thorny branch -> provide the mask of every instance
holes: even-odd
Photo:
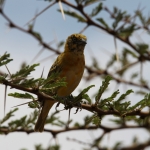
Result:
[[[139,54],[139,60],[134,63],[130,65],[124,67],[123,69],[126,67],[131,67],[131,66],[140,62],[146,61],[150,61],[150,53],[147,55],[141,55],[138,50],[137,48],[131,41],[128,37],[126,38],[121,37],[117,32],[117,30],[109,29],[102,26],[93,20],[88,16],[84,10],[84,6],[78,3],[75,5],[71,4],[70,2],[65,0],[61,0],[61,2],[70,7],[73,8],[78,11],[85,17],[86,21],[86,25],[83,31],[87,29],[90,26],[94,26],[98,28],[115,37],[129,46],[137,53]],[[105,133],[108,133],[115,130],[125,129],[132,128],[145,128],[149,129],[149,126],[140,125],[138,126],[128,126],[126,125],[114,128],[110,128],[100,125],[99,127],[97,126],[85,126],[68,128],[60,130],[49,130],[45,129],[44,131],[52,134],[54,138],[55,138],[57,134],[70,131],[79,130],[86,130],[101,129],[104,131],[103,135],[99,137],[101,139]],[[12,21],[4,12],[2,8],[0,8],[0,13],[8,22],[9,27],[18,29],[19,30],[32,36],[45,48],[57,54],[61,54],[59,50],[55,49],[48,44],[44,42],[40,36],[35,32],[34,33],[33,29],[31,25],[28,29],[25,29],[19,26]],[[144,84],[139,84],[119,78],[115,76],[111,73],[106,70],[93,69],[90,67],[86,66],[87,72],[88,70],[89,75],[94,74],[94,76],[103,75],[110,75],[116,82],[131,85],[142,88],[144,88],[150,91],[150,87],[148,85]],[[3,84],[11,87],[17,89],[25,91],[47,99],[54,100],[52,97],[43,93],[38,91],[38,89],[28,88],[23,87],[12,83],[6,80],[3,80]],[[88,111],[92,112],[96,112],[100,115],[114,115],[121,116],[121,115],[118,111],[114,110],[107,110],[105,111],[98,108],[94,105],[82,104],[82,108]],[[140,150],[150,145],[150,141],[149,141],[142,144],[136,145],[133,146],[120,148],[120,150],[129,150],[127,149],[134,150]],[[12,132],[25,132],[29,134],[34,132],[34,130],[28,130],[22,129],[10,130],[6,128],[0,128],[0,132],[5,133],[3,134],[8,134]],[[129,112],[124,115],[127,116],[132,116],[137,115],[141,117],[145,117],[150,116],[150,112],[144,112],[137,110],[138,111],[134,110],[136,111]],[[109,13],[110,16],[115,19],[115,17],[111,11],[106,7],[104,7],[104,10]],[[137,29],[144,29],[148,31],[150,30],[145,26],[137,26]],[[122,27],[128,23],[132,24],[135,23],[128,20],[124,20],[124,25],[123,23]],[[52,3],[49,7],[53,6],[54,4],[58,2],[58,0],[57,0]],[[94,146],[98,149],[101,150],[104,148],[101,148],[97,145]],[[74,140],[75,142],[79,142],[79,140]],[[119,70],[115,73],[117,73],[122,70]],[[1,75],[3,75],[3,72],[0,72]],[[44,9],[44,10],[40,12],[43,12],[47,9]],[[35,18],[37,17],[36,15]],[[92,148],[91,144],[90,145]]]
[[[30,28],[27,30],[23,28],[22,28],[14,23],[13,22],[3,11],[0,7],[0,12],[5,19],[9,22],[9,26],[12,28],[15,28],[21,31],[31,35],[32,36],[37,40],[38,40],[43,47],[51,51],[52,51],[57,54],[60,54],[60,51],[50,46],[46,43],[40,38],[35,33],[32,29],[33,28]],[[123,79],[115,77],[114,75],[110,73],[106,70],[101,71],[99,70],[94,70],[90,67],[86,66],[85,67],[90,74],[94,74],[93,73],[97,75],[108,75],[112,76],[113,79],[120,83],[122,83],[135,86],[140,87],[142,87],[148,90],[150,90],[150,87],[149,89],[148,85],[143,85],[139,84],[129,81],[127,81]],[[106,30],[108,29],[106,29],[101,26],[100,26],[95,23],[88,17],[83,10],[83,7],[82,10],[80,7],[80,9],[78,8],[79,6],[77,7],[73,5],[66,1],[61,1],[68,5],[78,10],[78,9],[80,10],[81,9],[83,14],[84,14],[84,16],[88,19],[86,20],[90,20],[90,22],[92,22],[94,26],[97,26],[102,29]],[[148,59],[146,58],[148,60],[150,60],[150,56]]]
[[[9,87],[13,88],[27,92],[34,94],[42,98],[43,99],[51,100],[55,100],[54,98],[48,95],[43,93],[44,92],[39,92],[39,90],[35,88],[28,88],[18,85],[12,83],[6,80],[3,80],[2,83],[3,84],[7,86],[11,86]],[[101,115],[110,115],[112,114],[117,115],[122,117],[122,116],[118,111],[114,110],[106,110],[108,111],[102,110],[98,108],[94,105],[82,104],[82,108],[91,112],[96,112]],[[129,112],[125,114],[124,115],[124,116],[128,116],[137,115],[143,117],[149,116],[150,114],[149,112],[143,112],[138,110],[136,111]],[[58,102],[57,100],[56,102]]]
[[[103,125],[98,126],[100,127],[96,126],[88,126],[72,127],[68,128],[59,130],[56,130],[44,129],[45,132],[49,132],[50,133],[55,137],[56,137],[56,135],[60,134],[60,133],[72,131],[79,130],[89,130],[100,129],[104,130],[105,134],[106,133],[116,130],[129,129],[145,128],[148,128],[148,126],[131,126],[133,125],[128,126],[114,127],[115,128],[111,127],[113,128],[103,126]],[[26,132],[28,134],[35,133],[35,131],[31,129],[30,130],[28,129],[18,129],[12,130],[5,128],[0,128],[0,132],[5,133],[3,134],[8,134],[14,132]]]

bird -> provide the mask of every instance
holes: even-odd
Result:
[[[58,95],[57,96],[65,98],[66,97],[70,95],[76,88],[80,82],[84,72],[85,64],[84,49],[87,43],[87,39],[85,35],[74,33],[76,34],[71,34],[66,40],[64,48],[64,52],[59,55],[51,67],[49,73],[48,72],[48,77],[53,73],[57,72],[60,74],[58,74],[60,78],[65,78],[66,86],[58,87],[56,91],[54,92]],[[37,122],[36,122],[34,131],[37,132],[43,132],[44,129],[44,125],[49,112],[52,106],[54,105],[55,101],[49,100],[43,100],[42,108],[38,117]]]

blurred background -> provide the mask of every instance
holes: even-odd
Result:
[[[130,46],[116,38],[116,47],[114,37],[103,30],[94,26],[90,26],[83,31],[87,23],[79,22],[72,17],[65,14],[65,20],[63,17],[61,12],[59,11],[60,7],[58,3],[55,4],[40,15],[33,21],[29,22],[36,15],[53,2],[41,0],[5,0],[3,11],[16,25],[24,29],[28,29],[29,25],[33,24],[33,30],[38,33],[39,33],[45,43],[49,43],[50,46],[62,52],[63,52],[63,46],[59,47],[60,43],[65,41],[68,36],[72,34],[81,32],[87,36],[87,44],[85,50],[85,55],[86,65],[91,67],[95,64],[101,70],[107,69],[108,63],[116,53],[121,60],[121,54],[124,48],[125,47],[130,48]],[[15,28],[10,28],[8,25],[8,21],[0,14],[0,55],[3,55],[5,52],[10,53],[10,57],[14,60],[6,66],[12,74],[19,70],[22,64],[31,65],[35,63],[41,63],[31,75],[31,77],[38,78],[41,76],[44,67],[43,77],[46,77],[50,67],[58,55],[54,52],[44,48],[34,37]],[[34,145],[42,144],[43,147],[47,147],[51,144],[59,144],[62,150],[78,150],[84,147],[88,149],[88,145],[81,144],[72,140],[70,142],[67,138],[77,139],[84,142],[89,143],[104,132],[100,129],[90,131],[73,131],[59,134],[55,140],[50,133],[42,132],[44,133],[34,133],[30,134],[22,133],[11,133],[7,135],[0,135],[0,149],[7,150],[13,149],[15,150],[26,149],[30,150],[34,149]],[[137,137],[138,141],[143,142],[150,138],[149,133],[144,129],[131,129],[127,131],[125,130],[114,131],[105,135],[100,146],[108,146],[109,150],[118,141],[122,141],[124,145],[129,145],[132,143],[133,137]],[[116,0],[106,0],[101,2],[103,5],[113,11],[115,7],[123,11],[125,11],[129,14],[134,16],[135,10],[141,10],[143,15],[147,18],[149,17],[150,6],[149,0],[134,0],[130,1]],[[90,85],[96,85],[88,92],[91,97],[95,95],[103,79],[99,76],[88,80],[89,74],[85,68],[83,79],[77,89],[73,93],[73,95],[77,95],[83,89]],[[129,89],[137,90],[142,88],[125,84],[118,85],[115,81],[112,81],[108,88],[108,92],[104,93],[102,97],[108,97],[109,94],[119,89],[120,93],[122,93]],[[133,33],[130,38],[133,43],[147,43],[149,46],[150,38],[146,31],[140,30]],[[71,110],[71,119],[75,122],[83,123],[84,122],[83,118],[87,115],[91,115],[91,113],[85,110],[80,111],[74,115],[75,109]],[[31,100],[17,99],[7,96],[6,113],[10,111],[12,107],[26,102]],[[25,105],[19,107],[19,109],[11,119],[18,119],[24,115],[28,115],[34,110]],[[0,84],[0,118],[4,118],[4,95],[5,87]],[[139,73],[141,65],[137,64],[126,73],[123,77],[124,80],[130,80],[130,75],[134,72]],[[150,69],[149,68],[150,64],[146,61],[143,66],[142,73],[144,79],[149,80]],[[106,11],[102,11],[97,17],[102,17],[110,27],[113,22],[112,19]],[[143,98],[143,95],[133,93],[128,98],[133,105]],[[108,68],[108,69],[116,78],[115,71],[121,69],[121,64],[117,60],[112,67]],[[101,123],[109,127],[116,126],[109,121],[110,116],[105,117]],[[68,111],[66,110],[60,113],[59,115],[62,121],[68,121]],[[94,2],[94,4],[88,6],[83,10],[88,14],[99,4]],[[63,3],[62,4],[64,10],[75,11],[73,8]],[[56,130],[61,128],[59,127],[50,125],[46,125],[46,128]],[[3,66],[0,71],[7,73],[7,69]],[[8,87],[7,93],[16,91],[15,89],[11,89]],[[72,0],[68,2],[76,6],[76,1]],[[56,110],[54,105],[50,113],[50,114]],[[140,20],[136,20],[136,24],[140,24]],[[128,59],[134,62],[134,58],[130,58]],[[146,93],[150,91],[146,89],[144,89]],[[64,109],[61,105],[58,109]],[[135,78],[135,83],[138,83]],[[94,17],[93,20],[97,20]]]

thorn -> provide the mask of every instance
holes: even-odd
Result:
[[[35,101],[31,101],[24,103],[14,106],[10,107],[12,108],[20,106],[27,104],[31,103],[29,102],[34,102],[39,100],[33,100]]]
[[[5,66],[11,78],[11,74],[6,64]]]
[[[64,20],[65,20],[65,17],[62,5],[61,0],[59,0],[59,3],[58,1],[60,9]]]
[[[5,117],[6,105],[6,99],[7,89],[7,85],[5,85],[5,89],[4,98],[4,115]]]
[[[67,128],[69,128],[70,116],[71,112],[71,108],[70,107],[69,112],[68,119]]]
[[[117,62],[119,62],[119,58],[118,51],[116,38],[114,36],[114,41],[116,53],[116,58]]]
[[[36,55],[32,60],[30,63],[31,64],[41,55],[44,50],[44,48],[42,48]]]
[[[32,19],[27,22],[24,26],[28,25],[30,22],[34,20],[45,11],[56,3],[55,1],[49,5],[40,12],[33,17]]]

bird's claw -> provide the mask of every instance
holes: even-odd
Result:
[[[75,113],[73,114],[76,114],[79,110],[80,108],[80,112],[82,110],[82,106],[80,102],[79,102],[75,105],[77,105],[77,108]]]

